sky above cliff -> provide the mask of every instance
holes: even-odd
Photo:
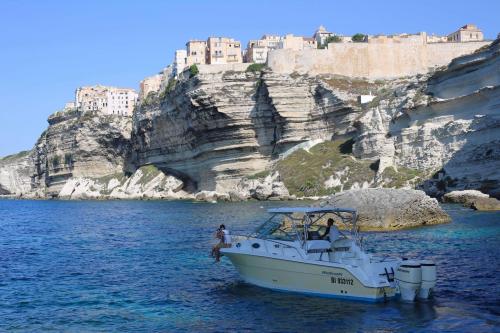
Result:
[[[65,102],[73,100],[75,87],[98,84],[137,88],[141,79],[157,72],[173,61],[174,50],[184,48],[188,39],[205,39],[209,36],[228,36],[241,40],[245,46],[248,40],[258,38],[265,33],[280,34],[291,33],[310,37],[321,23],[331,32],[348,35],[358,32],[373,34],[413,33],[421,31],[445,35],[468,23],[474,23],[483,29],[486,38],[493,39],[500,30],[498,19],[500,1],[476,1],[463,4],[459,1],[317,1],[313,0],[303,1],[284,0],[280,1],[224,1],[220,0],[192,1],[120,1],[116,0],[52,1],[1,0],[0,5],[0,156],[32,148],[39,135],[47,126],[47,116],[63,107]]]

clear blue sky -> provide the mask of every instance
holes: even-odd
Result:
[[[204,39],[211,35],[222,35],[237,38],[244,43],[265,33],[311,35],[321,23],[331,31],[344,34],[360,32],[371,34],[413,32],[425,31],[429,33],[446,34],[467,23],[474,23],[484,30],[486,38],[495,38],[500,29],[500,1],[477,0],[472,2],[450,1],[367,1],[265,0],[238,1],[208,0],[185,1],[110,0],[60,1],[50,0],[0,0],[0,156],[31,148],[47,124],[47,116],[62,107],[66,101],[72,101],[76,86],[99,84],[137,88],[140,80],[159,71],[172,61],[174,50],[184,47],[186,41],[192,38]]]

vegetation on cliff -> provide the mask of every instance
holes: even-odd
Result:
[[[275,168],[280,174],[282,180],[291,194],[298,196],[322,196],[353,188],[372,187],[380,185],[391,188],[414,187],[422,180],[423,172],[403,167],[399,167],[397,171],[391,167],[386,168],[377,176],[379,161],[364,160],[356,159],[352,154],[353,139],[340,139],[321,143],[314,146],[307,151],[303,149],[297,150],[276,163]]]
[[[31,151],[27,150],[28,151],[21,151],[17,153],[9,155],[2,157],[0,157],[0,162],[6,162],[27,156]]]
[[[190,77],[194,77],[195,76],[199,73],[199,70],[196,64],[194,64],[189,67],[189,69]]]
[[[285,158],[278,162],[276,167],[280,174],[282,179],[290,193],[299,196],[316,196],[332,194],[343,189],[348,189],[352,187],[357,183],[360,188],[365,183],[369,183],[374,180],[375,173],[370,167],[371,161],[356,160],[349,151],[350,140],[335,140],[321,143],[314,146],[307,151],[303,149],[297,150]]]
[[[266,66],[265,64],[253,63],[247,67],[246,72],[259,72],[263,70]]]
[[[367,36],[364,34],[360,33],[356,33],[356,34],[352,36],[352,41],[355,42],[362,42],[366,41]]]

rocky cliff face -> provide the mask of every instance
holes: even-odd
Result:
[[[227,192],[235,187],[242,178],[269,168],[271,161],[288,149],[302,142],[313,140],[329,140],[336,131],[345,132],[352,130],[353,109],[348,102],[336,96],[322,80],[305,76],[276,75],[270,72],[255,72],[236,71],[213,73],[200,72],[196,77],[181,81],[167,93],[151,98],[136,111],[132,139],[136,165],[152,164],[177,176],[199,190]]]
[[[59,112],[49,117],[49,127],[42,135],[31,152],[0,160],[0,194],[26,195],[43,197],[88,198],[189,198],[235,200],[250,198],[265,199],[293,196],[319,196],[351,189],[373,187],[419,187],[436,196],[453,189],[476,188],[498,197],[500,172],[499,130],[500,126],[500,41],[478,52],[456,59],[447,67],[433,73],[384,81],[374,81],[330,75],[314,76],[274,73],[270,70],[246,71],[246,64],[219,69],[215,66],[201,67],[197,75],[170,82],[162,93],[149,95],[137,108],[133,119],[72,111]],[[369,103],[360,105],[356,97],[371,93],[377,97]]]
[[[32,155],[33,170],[32,177],[33,189],[41,196],[57,196],[67,180],[76,177],[100,177],[125,171],[127,158],[130,151],[130,140],[131,122],[130,118],[104,115],[97,113],[80,113],[72,111],[63,111],[51,115],[48,120],[49,126],[34,147]]]
[[[389,167],[397,168],[402,167],[419,170],[427,174],[428,180],[420,184],[427,192],[438,196],[452,189],[477,189],[499,196],[500,134],[500,45],[498,40],[489,47],[471,55],[455,59],[448,67],[434,73],[409,79],[403,79],[392,82],[388,93],[380,95],[364,112],[356,124],[359,131],[354,148],[354,153],[358,158],[380,159],[379,174]]]
[[[8,195],[21,196],[31,190],[31,178],[30,178],[32,170],[31,157],[30,151],[24,151],[17,154],[4,157],[0,159],[0,195]]]

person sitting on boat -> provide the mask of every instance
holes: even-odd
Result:
[[[340,237],[340,233],[338,229],[334,224],[334,220],[331,218],[329,218],[327,222],[327,226],[324,234],[319,238],[324,239],[327,237],[332,243]]]
[[[219,243],[215,245],[212,249],[212,256],[215,256],[216,262],[220,261],[220,249],[224,247],[231,247],[231,237],[228,230],[226,230],[225,225],[223,224],[222,223],[216,233],[216,238],[219,239]]]

